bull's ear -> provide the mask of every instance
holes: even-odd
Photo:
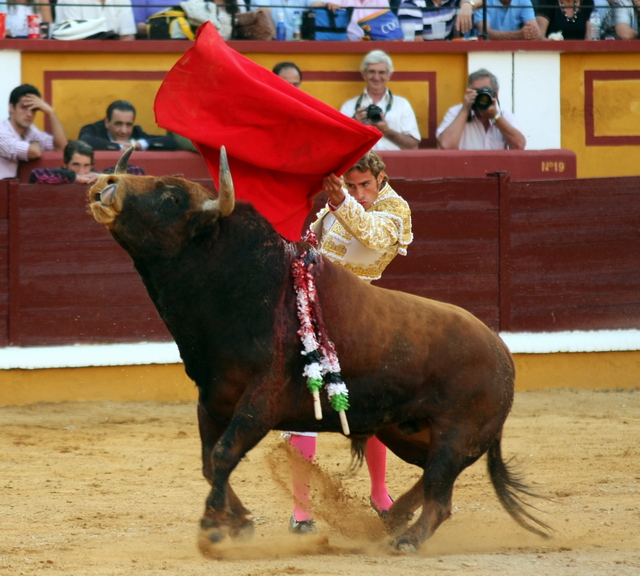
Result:
[[[216,209],[212,210],[208,210],[195,212],[190,218],[188,226],[190,239],[199,235],[211,233],[216,228],[216,224],[220,216],[220,211]]]

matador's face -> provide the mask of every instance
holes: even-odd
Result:
[[[384,173],[382,170],[376,178],[369,169],[363,172],[356,169],[352,169],[343,176],[344,184],[351,196],[355,198],[357,202],[363,206],[366,210],[371,207],[376,200],[380,191],[384,177]]]

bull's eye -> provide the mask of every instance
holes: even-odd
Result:
[[[167,191],[165,191],[162,197],[162,201],[169,202],[175,205],[179,205],[180,204],[180,200],[179,196],[171,192]]]

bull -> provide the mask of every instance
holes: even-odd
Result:
[[[520,525],[544,537],[548,527],[529,512],[520,497],[529,491],[503,460],[501,448],[502,429],[513,402],[515,371],[512,355],[499,337],[478,319],[460,307],[370,285],[319,255],[307,243],[286,241],[250,203],[236,202],[225,151],[221,151],[219,196],[214,200],[203,186],[177,177],[132,176],[124,173],[131,149],[123,155],[114,174],[101,176],[89,192],[90,211],[131,257],[149,295],[178,346],[187,374],[199,388],[198,414],[204,476],[211,486],[200,525],[200,546],[204,554],[224,538],[250,534],[254,524],[229,483],[230,475],[244,456],[271,430],[341,432],[340,418],[322,395],[323,418],[318,421],[303,375],[305,360],[298,332],[300,328],[290,264],[305,251],[308,255],[326,330],[335,344],[351,406],[348,412],[352,450],[361,457],[365,441],[374,434],[399,458],[424,470],[421,479],[391,506],[385,526],[393,536],[391,547],[402,552],[415,551],[451,513],[453,485],[459,474],[486,452],[490,477],[501,504]],[[422,512],[411,525],[408,519],[422,506]]]

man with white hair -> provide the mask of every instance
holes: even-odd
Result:
[[[374,126],[385,136],[375,144],[372,150],[412,150],[417,149],[421,139],[415,114],[408,100],[392,93],[387,87],[387,83],[390,79],[394,70],[391,58],[384,52],[380,50],[375,50],[368,53],[362,61],[360,71],[367,85],[363,93],[345,102],[341,108],[342,113],[362,123]]]

